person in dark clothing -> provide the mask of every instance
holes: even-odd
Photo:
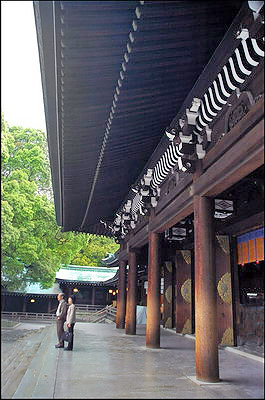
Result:
[[[76,314],[75,297],[73,296],[69,296],[68,299],[68,308],[66,320],[66,324],[68,328],[68,331],[72,333],[72,337],[71,341],[68,342],[68,346],[63,350],[69,351],[73,350],[73,345],[74,331],[74,327],[76,320]]]
[[[59,293],[57,297],[59,304],[56,313],[56,320],[57,330],[58,342],[60,342],[56,345],[54,346],[57,348],[63,348],[64,346],[64,342],[62,339],[62,335],[64,331],[64,323],[66,319],[67,311],[67,304],[65,300],[64,299],[64,295],[63,293]]]

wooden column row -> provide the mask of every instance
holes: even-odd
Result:
[[[146,340],[147,347],[160,347],[160,274],[159,251],[159,234],[155,233],[150,233],[149,238],[149,257],[148,280],[147,313]],[[126,334],[136,335],[136,307],[137,303],[136,296],[137,268],[137,256],[135,252],[130,251],[128,257],[129,270],[128,271],[128,291],[126,296],[126,263],[120,260],[119,271],[116,325],[117,329],[123,329],[125,325]]]
[[[119,277],[118,284],[117,303],[116,324],[116,328],[120,329],[124,329],[125,325],[126,300],[126,264],[124,261],[120,261],[119,264]]]
[[[135,252],[130,251],[128,260],[129,264],[128,279],[128,290],[126,304],[126,334],[136,335],[136,304],[137,306],[136,296],[137,262],[137,256]]]
[[[196,195],[194,197],[195,273],[195,318],[196,348],[196,375],[197,379],[208,382],[219,382],[218,347],[217,316],[215,254],[215,236],[213,224],[213,200],[209,198]],[[146,338],[146,347],[160,348],[160,275],[159,234],[154,232],[149,232],[148,282],[147,311]],[[128,257],[129,268],[128,275],[128,290],[126,302],[126,314],[125,311],[125,298],[126,294],[125,277],[126,264],[120,261],[117,312],[117,317],[116,324],[117,328],[124,328],[124,322],[126,318],[125,330],[126,328],[126,334],[136,335],[136,300],[137,256],[135,252],[130,251]]]

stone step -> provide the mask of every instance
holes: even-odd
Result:
[[[5,371],[12,361],[16,356],[18,352],[21,347],[21,340],[19,340],[11,349],[3,351],[3,354],[1,354],[1,370],[2,372]]]
[[[37,382],[32,395],[32,398],[36,399],[37,398],[41,399],[45,398],[46,399],[53,398],[54,394],[58,363],[60,355],[63,350],[61,349],[56,349],[54,345],[57,341],[56,329],[52,329],[50,336],[50,343],[45,354],[40,372],[38,377]]]
[[[6,385],[4,384],[9,380],[10,374],[11,373],[15,370],[17,366],[24,354],[26,346],[21,345],[20,348],[20,350],[17,350],[15,354],[13,354],[12,359],[10,356],[9,361],[9,362],[2,365],[1,381],[2,385]]]
[[[30,337],[24,337],[19,340],[14,347],[13,351],[9,355],[5,363],[5,368],[2,364],[1,383],[1,388],[2,398],[12,398],[13,393],[14,394],[24,375],[28,366],[33,358],[41,343],[41,341],[44,336],[44,332],[31,332]],[[6,365],[7,360],[9,360],[9,364]]]
[[[51,333],[54,329],[54,326],[50,326],[45,328],[44,329],[43,336],[40,345],[30,363],[12,398],[16,398],[20,399],[27,398],[32,398],[33,393],[38,381],[38,378],[41,371],[45,356],[51,344]]]
[[[11,398],[23,378],[24,374],[26,373],[27,367],[30,362],[34,356],[39,346],[36,343],[31,349],[25,348],[25,352],[19,354],[19,355],[16,359],[12,369],[6,372],[6,380],[1,382],[2,384],[1,386],[2,398]]]
[[[2,371],[7,368],[12,361],[17,355],[20,350],[21,350],[21,346],[27,341],[29,337],[32,338],[37,339],[38,335],[40,335],[42,331],[43,330],[38,330],[36,331],[30,331],[18,339],[12,343],[10,343],[10,347],[8,350],[5,346],[4,354],[2,348],[1,351],[1,359]]]

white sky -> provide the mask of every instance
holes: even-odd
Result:
[[[40,129],[46,132],[42,89],[37,41],[33,5],[33,1],[1,1],[1,109],[4,113],[4,117],[9,126],[17,125],[30,128]]]

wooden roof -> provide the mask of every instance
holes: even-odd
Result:
[[[113,221],[116,212],[164,136],[165,129],[176,115],[188,94],[204,69],[241,7],[243,1],[199,1],[81,1],[39,2],[34,0],[34,6],[40,58],[48,138],[57,221],[65,231],[78,231],[109,235],[109,230],[100,221]]]

